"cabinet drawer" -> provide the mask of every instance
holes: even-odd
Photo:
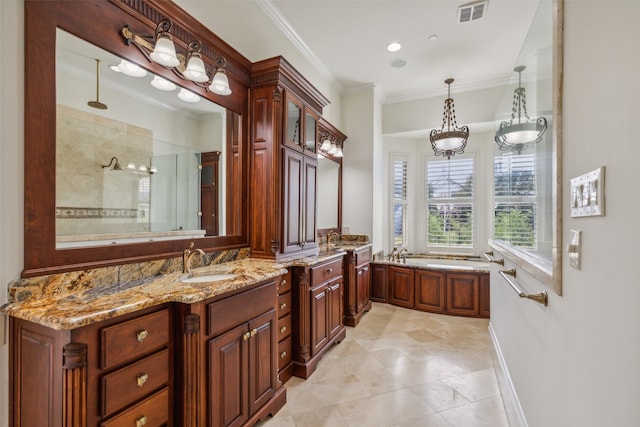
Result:
[[[320,283],[342,275],[342,258],[332,262],[310,268],[312,284],[316,285]]]
[[[287,366],[292,360],[292,344],[291,335],[278,344],[278,370],[280,370]]]
[[[131,408],[105,422],[101,423],[101,427],[120,427],[124,426],[131,427],[140,427],[144,426],[148,427],[169,425],[169,389],[166,388],[153,395]]]
[[[207,335],[218,335],[232,328],[245,322],[246,320],[261,314],[274,308],[277,296],[275,282],[274,281],[258,287],[209,304],[207,308],[208,316]]]
[[[101,343],[101,368],[108,368],[124,362],[132,360],[158,349],[168,344],[170,334],[169,309],[160,311],[104,328],[100,331]]]
[[[102,377],[102,415],[105,416],[111,414],[136,401],[156,390],[166,385],[168,381],[169,361],[169,351],[165,349],[138,362],[134,363]]]
[[[284,316],[290,313],[291,312],[291,308],[292,296],[291,291],[287,293],[279,296],[278,299],[278,316],[279,318]]]
[[[291,285],[290,274],[285,274],[287,275],[282,276],[277,288],[279,296],[280,295],[290,291],[291,289]]]
[[[355,255],[355,264],[356,266],[360,266],[362,265],[370,262],[370,251],[368,248],[367,250],[360,252],[356,252]]]
[[[292,318],[291,313],[278,320],[278,341],[280,341],[291,334]]]

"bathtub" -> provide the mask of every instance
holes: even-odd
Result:
[[[390,265],[394,265],[402,267],[415,267],[421,269],[452,270],[478,272],[489,272],[490,268],[490,263],[479,258],[443,257],[438,257],[414,255],[409,254],[406,259],[399,262],[395,261],[391,261],[386,257],[383,259],[378,259],[374,262]]]

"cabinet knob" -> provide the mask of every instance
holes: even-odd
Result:
[[[142,427],[146,425],[147,421],[147,417],[143,415],[143,416],[138,417],[136,420],[136,427]]]
[[[280,309],[283,310],[287,307],[287,304],[285,303],[281,303],[280,305]]]
[[[333,269],[331,268],[327,268],[326,271],[328,273],[332,273]]]
[[[144,330],[141,330],[136,333],[137,340],[140,344],[141,343],[146,339],[148,335],[148,331],[146,329],[142,329]]]
[[[287,353],[288,352],[284,351],[280,353],[280,358],[283,359],[287,357]]]
[[[286,286],[287,282],[286,279],[282,279],[278,287],[279,289],[285,286]]]
[[[258,331],[256,330],[258,329],[252,329],[250,332],[250,336],[252,337],[256,335]]]
[[[359,270],[361,271],[358,271],[358,275],[362,275],[363,274],[363,270]]]
[[[282,333],[285,333],[287,331],[287,327],[286,326],[282,326],[280,329],[281,334]]]
[[[136,377],[136,382],[138,387],[142,387],[148,380],[149,378],[148,374],[144,373],[139,375]]]
[[[251,336],[251,332],[247,332],[242,335],[242,337],[243,341],[247,341]]]

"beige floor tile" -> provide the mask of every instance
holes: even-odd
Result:
[[[508,422],[504,410],[501,398],[496,396],[438,413],[442,416],[454,427],[508,427]]]
[[[424,402],[414,393],[408,389],[400,389],[354,401],[348,402],[338,405],[338,409],[350,427],[373,426],[389,426],[392,424],[426,416],[435,413],[434,409]]]
[[[266,427],[420,427],[502,427],[508,425],[493,366],[491,341],[488,332],[488,320],[461,318],[428,313],[396,307],[386,304],[374,303],[371,312],[367,313],[356,328],[347,328],[347,336],[345,340],[328,351],[320,361],[316,370],[308,380],[293,378],[287,382],[287,404],[276,416],[259,425]]]

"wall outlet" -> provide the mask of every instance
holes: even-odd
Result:
[[[346,225],[343,225],[342,227],[341,234],[350,234],[350,226]]]

